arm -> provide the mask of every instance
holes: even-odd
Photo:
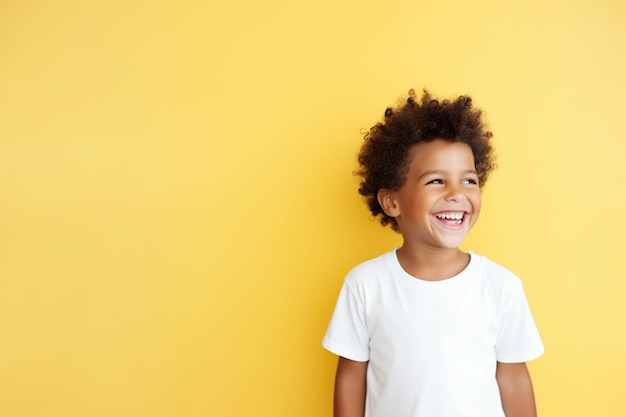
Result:
[[[496,377],[500,392],[502,404],[506,417],[535,417],[537,416],[533,389],[529,373],[525,363],[505,363],[497,362]]]
[[[366,386],[366,375],[368,362],[361,362],[353,361],[339,356],[339,358],[335,382],[334,401],[334,417],[363,417],[365,410]]]

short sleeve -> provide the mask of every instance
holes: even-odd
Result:
[[[322,342],[323,347],[333,353],[351,360],[364,362],[369,360],[369,337],[367,328],[366,313],[363,300],[359,295],[349,284],[347,279],[340,292],[331,320],[324,338]]]
[[[533,318],[520,279],[516,277],[506,294],[502,307],[499,335],[495,349],[496,353],[496,358],[499,362],[510,363],[517,363],[529,361],[543,355],[544,349],[540,336]]]

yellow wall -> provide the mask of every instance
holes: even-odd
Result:
[[[500,165],[485,189],[483,215],[466,245],[521,274],[547,349],[545,356],[531,364],[541,416],[622,417],[626,369],[626,251],[626,124],[626,6],[618,0],[506,2],[325,0],[281,1],[134,1],[86,2],[0,1],[0,415],[9,417],[160,416],[329,416],[335,358],[319,345],[344,275],[350,267],[399,243],[397,236],[373,222],[356,193],[357,180],[351,176],[362,130],[379,120],[385,107],[410,88],[426,86],[439,96],[470,93],[492,123]]]

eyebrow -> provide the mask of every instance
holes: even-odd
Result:
[[[448,174],[448,171],[442,170],[430,170],[421,174],[421,175],[417,178],[420,179],[427,176],[434,175],[444,175]],[[478,175],[476,171],[477,170],[465,170],[461,172],[462,175],[466,175],[471,174]]]

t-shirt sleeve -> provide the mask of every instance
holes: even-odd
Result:
[[[529,361],[542,355],[544,351],[542,342],[534,320],[532,316],[526,296],[520,279],[516,277],[512,282],[502,307],[502,316],[498,339],[495,349],[497,361],[505,363],[517,363]]]
[[[364,362],[369,360],[369,337],[367,329],[366,313],[363,300],[359,295],[349,284],[347,279],[340,292],[336,306],[326,333],[322,343],[323,347],[333,353],[351,360]]]

